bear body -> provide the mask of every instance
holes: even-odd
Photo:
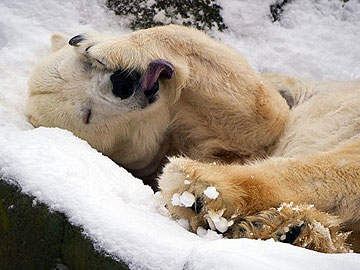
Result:
[[[29,80],[28,114],[33,126],[61,127],[69,130],[112,159],[146,181],[153,178],[166,161],[166,156],[183,155],[187,158],[171,158],[159,180],[159,186],[171,214],[175,219],[186,218],[192,231],[210,225],[211,213],[218,213],[231,224],[226,232],[228,237],[270,238],[325,252],[342,252],[350,249],[345,242],[347,236],[341,229],[357,230],[360,189],[359,130],[360,82],[322,82],[293,78],[278,74],[257,74],[238,52],[197,30],[173,25],[138,31],[126,36],[116,37],[97,34],[85,34],[74,37],[67,43],[68,37],[56,34],[52,38],[52,50],[34,69]],[[172,204],[173,195],[191,193],[196,198],[192,208]],[[216,187],[220,197],[212,200],[203,195],[207,187]],[[289,207],[291,201],[299,207]],[[275,209],[281,205],[281,212]]]

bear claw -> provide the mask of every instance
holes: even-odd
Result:
[[[68,44],[72,46],[78,46],[78,43],[83,42],[81,41],[85,40],[85,37],[82,35],[78,35],[73,37],[69,40]]]

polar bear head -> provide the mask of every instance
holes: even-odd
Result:
[[[159,161],[158,155],[164,155],[164,143],[167,137],[171,145],[171,153],[182,153],[194,158],[205,159],[209,158],[247,156],[258,153],[275,142],[286,124],[289,107],[279,93],[258,75],[238,52],[197,30],[179,26],[170,25],[142,30],[123,36],[109,36],[98,34],[80,34],[72,38],[58,34],[53,35],[51,52],[42,59],[31,73],[29,80],[28,112],[31,123],[35,126],[59,127],[69,130],[121,165],[132,170],[141,170]]]
[[[52,43],[51,51],[38,63],[31,73],[28,84],[29,88],[29,96],[27,106],[30,122],[35,126],[60,127],[71,131],[79,137],[88,141],[90,145],[107,155],[111,156],[117,154],[118,163],[125,165],[135,162],[142,158],[147,159],[156,151],[166,129],[169,118],[168,107],[177,99],[182,71],[176,74],[176,68],[169,60],[163,59],[163,52],[156,55],[143,47],[136,38],[122,37],[115,38],[96,34],[79,35],[72,38],[62,34],[54,34],[51,39]],[[146,150],[136,149],[138,157],[134,158],[129,153],[125,153],[119,158],[119,148],[133,147],[139,140]],[[159,91],[166,87],[167,91]],[[117,44],[123,44],[117,48]]]

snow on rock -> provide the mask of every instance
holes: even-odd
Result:
[[[360,254],[323,254],[277,242],[242,239],[228,239],[208,240],[217,233],[211,230],[199,232],[208,237],[203,238],[182,228],[177,222],[159,213],[159,205],[151,189],[71,133],[57,128],[32,128],[27,119],[24,105],[27,93],[27,78],[34,63],[49,50],[51,32],[64,32],[72,36],[84,32],[95,31],[110,32],[118,34],[130,32],[122,27],[123,21],[107,10],[103,0],[74,1],[70,0],[25,1],[1,0],[0,8],[0,175],[7,182],[21,186],[23,192],[35,196],[35,202],[44,202],[53,210],[63,212],[72,224],[81,227],[97,248],[103,250],[113,257],[128,263],[131,269],[306,269],[360,269]],[[281,23],[271,24],[268,17],[268,5],[274,0],[222,0],[224,19],[230,29],[223,33],[214,32],[214,36],[241,51],[257,71],[281,71],[290,74],[322,79],[344,79],[359,78],[360,56],[358,52],[360,21],[360,1],[349,0],[341,10],[337,0],[304,1],[291,1]]]
[[[217,0],[223,8],[222,13],[225,24],[229,27],[228,32],[214,34],[226,43],[242,52],[256,70],[263,72],[281,72],[287,74],[325,80],[343,80],[360,78],[360,55],[356,49],[360,43],[359,31],[360,27],[360,0],[351,0],[346,2],[339,0],[302,0],[290,1],[285,7],[280,22],[272,23],[270,19],[269,5],[273,4],[276,0],[247,0],[243,1],[235,0]]]
[[[150,7],[156,4],[156,1],[154,0],[148,0],[146,3],[147,7]]]
[[[155,23],[156,22],[163,23],[163,24],[167,24],[171,23],[171,18],[167,17],[165,13],[165,10],[162,10],[160,11],[155,15],[153,19]]]
[[[218,191],[217,193],[216,187],[208,187],[208,188],[204,190],[204,196],[205,194],[208,198],[212,199],[216,199],[218,197],[219,193]]]

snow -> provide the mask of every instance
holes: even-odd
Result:
[[[276,0],[256,0],[252,1],[224,0],[219,0],[224,9],[223,13],[224,21],[229,27],[231,34],[216,34],[222,41],[239,50],[245,55],[255,69],[262,71],[280,72],[293,75],[326,80],[333,79],[343,80],[360,78],[360,56],[358,52],[360,37],[359,33],[360,25],[360,0],[349,0],[342,9],[343,1],[337,0],[296,0],[285,6],[282,21],[274,24],[269,19],[269,5]]]
[[[212,240],[222,239],[223,238],[222,234],[218,234],[216,231],[209,229],[206,230],[206,229],[200,226],[200,227],[197,228],[197,235],[198,235],[203,238],[207,239]]]
[[[353,254],[332,255],[317,253],[314,257],[314,252],[298,247],[291,247],[271,240],[267,241],[244,239],[239,240],[235,239],[221,239],[214,241],[210,241],[193,251],[187,259],[186,269],[198,270],[219,269],[229,270],[248,269],[265,270],[274,269],[278,270],[299,269],[313,270],[346,269],[359,269],[359,255]]]
[[[156,22],[163,23],[163,24],[167,24],[171,23],[171,18],[167,17],[166,16],[165,10],[162,10],[160,11],[155,15],[153,19],[155,23]]]
[[[174,193],[172,197],[171,202],[173,206],[181,206],[180,195],[178,193]]]
[[[180,219],[176,221],[178,222],[177,223],[181,226],[187,230],[189,230],[190,227],[189,222],[187,219]]]
[[[208,187],[208,188],[204,190],[204,192],[205,196],[206,196],[211,199],[216,199],[218,197],[219,193],[218,191],[217,193],[216,187]]]
[[[181,195],[177,193],[174,193],[171,199],[171,202],[173,206],[187,207],[191,207],[195,202],[195,196],[192,194],[186,191],[181,194]]]
[[[183,206],[187,207],[191,207],[195,202],[195,196],[192,194],[186,191],[180,196],[180,201]]]
[[[158,192],[155,193],[153,198],[154,200],[154,205],[157,210],[161,215],[165,216],[169,216],[170,214],[167,208],[166,209],[166,204],[162,194],[159,190]]]
[[[219,210],[221,211],[216,212],[209,210],[207,214],[205,216],[207,221],[209,225],[212,230],[217,230],[222,233],[226,232],[229,227],[235,223],[231,220],[229,221],[225,218],[221,216],[224,214],[225,209]]]
[[[281,243],[244,239],[229,240],[225,239],[210,240],[212,232],[204,229],[197,232],[205,238],[189,232],[164,213],[159,213],[159,209],[164,210],[159,196],[155,197],[151,189],[119,167],[110,160],[67,131],[55,128],[41,128],[33,129],[27,120],[24,110],[27,88],[26,83],[31,67],[48,49],[51,32],[64,32],[72,36],[89,30],[122,34],[130,31],[123,28],[125,21],[108,12],[101,0],[46,0],[21,1],[1,0],[0,8],[0,176],[10,183],[21,186],[23,192],[36,197],[34,203],[45,202],[51,210],[63,212],[72,224],[81,227],[97,248],[101,249],[114,258],[123,260],[133,269],[223,269],[242,269],[249,267],[256,269],[360,269],[360,254],[345,254],[337,255],[323,254]],[[268,17],[269,0],[222,0],[224,18],[230,30],[223,33],[212,32],[213,35],[242,52],[256,70],[280,72],[319,79],[359,79],[360,69],[360,56],[358,52],[360,21],[360,1],[350,0],[343,10],[338,0],[294,0],[286,7],[282,22],[272,24]]]

